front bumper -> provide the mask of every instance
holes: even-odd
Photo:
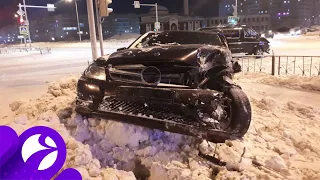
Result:
[[[108,118],[117,121],[142,126],[153,129],[158,129],[170,132],[183,134],[206,139],[216,143],[222,143],[231,138],[238,138],[233,134],[227,132],[204,126],[194,118],[196,111],[190,107],[191,103],[194,106],[211,103],[217,99],[221,98],[220,93],[208,90],[186,89],[180,89],[156,88],[128,86],[122,86],[117,88],[117,91],[111,96],[105,96],[100,103],[96,110],[92,110],[90,107],[94,102],[89,100],[77,99],[76,111],[85,114],[91,114],[96,116]]]
[[[259,45],[261,46],[263,51],[270,54],[270,49],[271,47],[269,43],[264,43],[263,45]]]

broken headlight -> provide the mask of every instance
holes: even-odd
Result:
[[[106,77],[105,68],[97,66],[96,64],[92,64],[85,70],[84,75],[86,77],[87,77],[100,80],[106,80]]]

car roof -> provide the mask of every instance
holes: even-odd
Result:
[[[218,32],[214,32],[202,31],[178,31],[174,30],[176,31],[163,31],[163,33],[182,33],[180,34],[186,33],[190,33],[188,34],[193,33],[197,34],[195,33],[201,33],[214,34],[218,34]]]
[[[236,25],[238,26],[232,25],[227,25],[223,26],[216,26],[201,28],[197,29],[201,31],[206,30],[232,30],[245,29],[249,29],[248,27],[244,26],[240,26]]]

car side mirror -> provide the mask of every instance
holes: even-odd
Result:
[[[126,47],[121,47],[123,48],[118,48],[117,51],[119,51],[127,49]]]

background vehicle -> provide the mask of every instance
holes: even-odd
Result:
[[[290,35],[299,35],[306,34],[307,33],[307,29],[306,28],[296,27],[295,28],[291,28],[290,31]]]
[[[222,27],[218,27],[200,28],[199,31],[214,32],[221,32],[226,38],[230,49],[232,53],[244,53],[257,55],[261,55],[265,52],[269,53],[270,49],[269,41],[265,38],[261,37],[259,33],[250,28],[233,26],[224,26]]]
[[[97,59],[87,68],[78,82],[77,89],[77,103],[76,111],[84,115],[96,115],[107,116],[119,121],[184,134],[205,138],[213,142],[223,142],[228,139],[242,137],[248,130],[251,120],[251,108],[249,100],[240,87],[234,84],[231,79],[234,72],[231,53],[226,44],[218,33],[206,32],[170,31],[155,35],[142,43],[140,48],[131,48],[118,51],[114,53]]]
[[[271,30],[266,30],[268,31],[265,31],[261,33],[261,37],[270,38],[274,38],[275,33]]]

